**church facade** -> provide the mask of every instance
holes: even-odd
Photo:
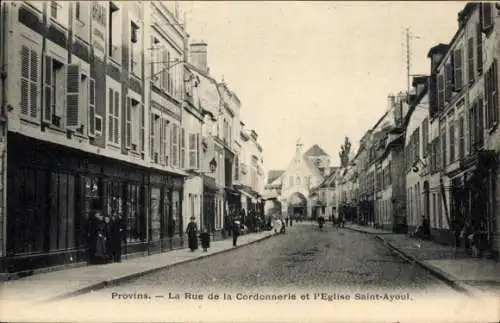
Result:
[[[265,187],[265,195],[267,199],[265,206],[266,215],[277,216],[292,216],[295,218],[314,218],[317,214],[316,210],[318,201],[314,196],[314,192],[336,168],[330,166],[331,160],[329,155],[321,148],[317,145],[314,145],[304,152],[302,144],[298,141],[296,145],[296,151],[295,155],[285,170],[272,170],[268,172],[267,184]]]

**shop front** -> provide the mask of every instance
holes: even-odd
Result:
[[[495,185],[497,158],[495,154],[485,151],[481,151],[476,155],[462,162],[458,170],[448,174],[451,179],[451,183],[449,219],[451,229],[455,235],[454,243],[469,250],[474,246],[479,253],[498,253],[494,245],[494,239],[496,232]],[[459,234],[463,231],[463,235]]]
[[[182,247],[184,243],[184,227],[182,213],[182,198],[183,180],[181,176],[177,178],[167,174],[160,174],[151,172],[149,178],[150,193],[149,206],[150,207],[149,228],[148,253],[162,252]]]
[[[9,134],[9,144],[11,148],[8,155],[7,238],[7,254],[1,260],[2,272],[23,272],[45,267],[89,261],[89,238],[92,234],[92,219],[98,215],[115,219],[121,228],[121,253],[125,256],[134,253],[143,253],[150,249],[149,242],[160,241],[163,233],[158,228],[166,218],[158,211],[148,220],[147,214],[150,208],[157,210],[164,207],[170,212],[171,224],[170,236],[174,236],[181,224],[175,225],[176,219],[180,219],[180,193],[182,189],[182,177],[168,176],[162,180],[171,184],[162,186],[159,182],[155,182],[150,169],[95,155],[15,134]],[[159,202],[163,196],[163,204],[154,204]]]
[[[214,233],[216,230],[216,222],[217,206],[216,199],[218,188],[213,177],[210,177],[206,175],[203,175],[203,187],[202,210],[201,221],[200,225],[208,230],[209,232]]]

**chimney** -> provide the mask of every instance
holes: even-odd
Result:
[[[393,94],[389,94],[391,95],[388,95],[388,109],[389,111],[393,109],[395,105],[395,96]]]
[[[434,75],[436,71],[437,67],[442,59],[446,53],[449,47],[448,45],[440,43],[430,49],[427,55],[427,57],[431,59],[431,75]]]
[[[190,62],[199,69],[206,73],[209,73],[209,69],[207,65],[207,43],[203,41],[199,41],[201,42],[194,42],[190,44]]]
[[[418,97],[424,90],[426,86],[428,80],[428,76],[417,76],[413,78],[412,85],[414,87],[415,91],[415,96]]]

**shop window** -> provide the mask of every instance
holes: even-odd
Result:
[[[127,184],[126,211],[126,239],[127,243],[131,243],[143,241],[145,236],[144,232],[145,226],[145,216],[141,211],[143,207],[144,203],[143,199],[141,195],[141,189],[140,185],[132,184]]]
[[[150,227],[151,236],[150,240],[155,241],[160,240],[161,218],[161,211],[160,207],[161,197],[161,189],[156,187],[151,189],[151,193],[150,202],[151,208],[150,212],[151,220],[151,229]]]

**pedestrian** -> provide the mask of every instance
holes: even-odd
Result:
[[[96,244],[95,248],[94,259],[95,263],[99,264],[103,264],[107,262],[108,255],[107,254],[107,246],[106,227],[106,223],[104,219],[98,211],[95,215],[97,225],[95,233],[96,233]]]
[[[200,241],[204,252],[208,252],[207,251],[210,246],[210,235],[208,230],[205,226],[203,230],[200,234]]]
[[[290,227],[294,226],[293,225],[293,215],[291,215],[290,218]]]
[[[91,214],[88,216],[87,223],[87,261],[89,265],[95,263],[95,258],[97,242],[98,222],[98,218],[97,220],[96,214]]]
[[[109,233],[109,241],[111,258],[113,262],[121,262],[122,246],[122,223],[120,215],[115,215],[109,220],[111,220],[109,224],[110,228]]]
[[[233,247],[237,246],[237,241],[240,231],[240,227],[241,225],[238,217],[235,217],[235,218],[232,225],[233,246]]]
[[[188,238],[188,246],[192,253],[193,252],[198,248],[198,242],[197,231],[198,233],[197,225],[195,221],[195,217],[193,215],[190,219],[191,221],[188,225],[186,231]]]
[[[289,222],[289,218],[287,215],[285,218],[286,226],[288,226]]]

